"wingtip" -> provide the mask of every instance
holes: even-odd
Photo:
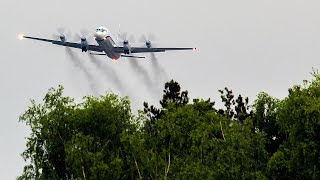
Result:
[[[18,37],[19,40],[23,40],[25,37],[26,36],[22,33],[20,33],[19,32]]]

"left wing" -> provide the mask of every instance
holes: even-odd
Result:
[[[182,50],[196,50],[196,48],[154,48],[150,47],[152,48],[144,47],[131,47],[131,53],[140,53],[157,52],[173,51]],[[118,53],[123,53],[124,51],[124,47],[114,47],[114,51]]]
[[[23,38],[35,40],[46,42],[49,42],[53,44],[62,46],[76,48],[81,49],[81,43],[67,42],[66,40],[65,42],[58,40],[47,39],[34,37],[28,36],[22,36]],[[101,52],[103,52],[103,50],[100,46],[96,45],[88,45],[87,49],[90,51]]]

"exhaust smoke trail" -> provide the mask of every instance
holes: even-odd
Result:
[[[152,90],[154,89],[154,87],[151,79],[150,78],[149,74],[146,70],[145,68],[138,64],[138,60],[135,58],[130,58],[129,61],[130,64],[134,70],[142,80],[146,86]]]
[[[112,83],[114,83],[118,89],[120,91],[124,93],[127,91],[124,88],[123,83],[119,77],[117,72],[110,66],[108,66],[93,55],[89,55],[89,57],[91,61],[98,70],[102,73],[104,77],[112,81]]]
[[[158,62],[158,60],[156,56],[155,57],[155,53],[151,53],[150,56],[151,60],[151,64],[153,72],[154,72],[154,76],[155,84],[162,87],[162,83],[165,83],[162,81],[168,81],[169,79],[169,77],[165,70]]]
[[[72,51],[70,48],[66,48],[66,54],[71,60],[71,61],[75,67],[81,70],[85,76],[86,80],[88,81],[90,90],[93,94],[94,95],[98,95],[98,89],[97,85],[93,76],[89,71],[81,59],[74,53]]]

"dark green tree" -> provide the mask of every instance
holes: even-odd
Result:
[[[146,123],[142,130],[142,134],[140,144],[143,153],[138,156],[138,160],[141,166],[141,173],[142,177],[152,179],[175,178],[182,179],[187,178],[191,178],[195,179],[199,178],[204,179],[215,177],[216,178],[236,178],[240,177],[247,178],[252,178],[265,177],[263,171],[266,164],[266,160],[265,139],[263,133],[253,131],[253,124],[251,119],[252,113],[249,108],[248,99],[243,100],[241,95],[234,101],[232,92],[226,88],[227,94],[221,98],[226,104],[226,110],[220,110],[224,113],[219,113],[214,107],[214,102],[209,100],[194,99],[192,104],[188,103],[186,93],[182,93],[179,83],[172,81],[166,84],[163,98],[160,103],[163,107],[155,111],[156,112],[162,112],[161,115],[157,115],[152,107],[150,108],[145,103]],[[151,127],[147,122],[153,122]],[[260,165],[261,161],[265,164]]]
[[[225,90],[219,90],[221,99],[225,106],[225,110],[221,109],[218,110],[218,113],[223,114],[232,119],[242,122],[246,119],[248,118],[252,118],[253,116],[253,112],[249,104],[249,99],[248,97],[244,99],[243,98],[241,95],[238,95],[238,98],[236,99],[233,98],[235,97],[232,90],[229,90],[227,87],[223,89]]]
[[[179,107],[184,105],[188,103],[189,102],[188,91],[181,91],[181,88],[178,82],[177,82],[173,80],[170,81],[165,83],[165,86],[163,92],[164,93],[163,97],[160,101],[161,108],[159,109],[157,108],[153,105],[149,106],[147,102],[144,102],[144,111],[147,115],[149,118],[151,123],[154,123],[155,120],[160,118],[164,113],[164,111],[167,107],[169,103],[171,103],[175,104],[175,106]]]
[[[285,134],[286,140],[280,146],[277,152],[273,154],[268,163],[268,172],[270,177],[282,177],[298,179],[319,179],[320,175],[320,154],[319,152],[320,146],[320,77],[318,74],[313,81],[309,83],[305,81],[304,86],[295,86],[289,89],[289,96],[280,102],[277,117],[277,123],[280,127],[280,131]]]
[[[281,101],[272,97],[265,93],[260,93],[255,101],[253,106],[254,108],[253,122],[254,126],[256,132],[257,131],[265,133],[267,140],[267,142],[266,147],[269,154],[271,155],[277,151],[279,147],[284,141],[286,139],[286,135],[281,131],[279,126],[277,122],[278,111],[280,107],[280,103]]]
[[[314,74],[315,78],[312,82],[305,81],[304,86],[295,86],[289,89],[289,96],[282,100],[276,99],[265,93],[260,93],[251,107],[249,99],[239,95],[235,98],[234,92],[227,88],[219,91],[225,107],[218,110],[214,107],[215,103],[209,99],[196,98],[189,102],[188,91],[182,91],[180,85],[173,80],[165,84],[164,95],[160,102],[160,108],[144,103],[144,109],[135,116],[131,113],[130,101],[126,98],[121,98],[111,93],[98,97],[85,97],[82,103],[76,103],[73,99],[63,96],[63,88],[50,89],[40,105],[31,100],[31,105],[19,119],[30,127],[30,135],[27,140],[27,147],[22,155],[27,163],[22,174],[18,179],[268,179],[320,179],[320,78],[319,74]]]

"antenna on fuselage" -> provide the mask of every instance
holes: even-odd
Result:
[[[120,42],[120,34],[121,36],[120,24],[119,25],[119,26],[117,38],[117,42]]]

